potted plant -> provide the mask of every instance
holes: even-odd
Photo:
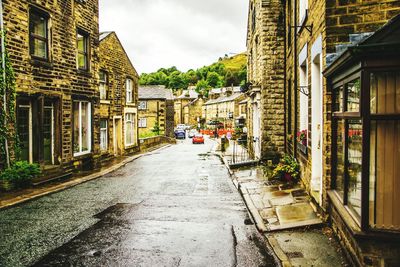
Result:
[[[300,171],[300,167],[296,159],[291,156],[287,155],[285,155],[280,162],[275,168],[273,171],[273,177],[275,177],[284,181],[289,182],[296,182],[299,178]]]
[[[38,164],[31,164],[25,161],[16,162],[9,168],[0,173],[0,180],[3,181],[3,189],[7,191],[14,189],[21,188],[26,188],[32,185],[32,179],[38,176],[41,172],[40,168]]]
[[[303,131],[299,131],[297,134],[297,141],[301,144],[305,146],[307,146],[307,130],[301,130]]]

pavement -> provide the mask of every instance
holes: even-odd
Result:
[[[145,154],[104,175],[68,188],[14,205],[0,211],[0,266],[173,266],[276,266],[280,265],[265,236],[259,233],[253,224],[244,202],[233,184],[229,173],[220,158],[214,154],[215,142],[206,138],[205,145],[192,145],[189,140],[180,141],[175,145]]]
[[[299,184],[289,184],[274,180],[268,180],[265,175],[266,169],[260,166],[248,166],[246,167],[229,169],[234,184],[241,194],[259,231],[265,235],[278,258],[280,259],[282,266],[347,266],[346,261],[339,244],[335,238],[331,228],[323,222],[319,215],[313,207],[311,200],[304,188]],[[225,153],[220,153],[227,167],[230,168],[232,160],[232,149],[228,148]]]

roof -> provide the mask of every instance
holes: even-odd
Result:
[[[104,32],[100,33],[99,37],[99,41],[101,41],[111,34],[113,32],[111,31],[107,32]]]
[[[230,96],[222,96],[216,99],[213,99],[206,102],[205,105],[209,105],[214,104],[225,102],[233,101],[240,97],[244,95],[243,93],[235,93]]]
[[[348,47],[341,53],[337,57],[333,59],[331,63],[324,71],[324,76],[330,76],[338,70],[346,66],[352,62],[356,62],[357,60],[361,60],[367,57],[373,57],[382,58],[386,56],[392,57],[396,55],[400,55],[400,50],[398,49],[400,46],[400,14],[392,19],[373,34],[357,43]]]
[[[176,98],[178,99],[194,99],[198,98],[199,94],[193,89],[189,89],[187,90],[183,90],[182,94],[181,95]]]
[[[142,99],[163,99],[172,100],[173,98],[173,94],[171,89],[164,88],[166,87],[162,85],[151,85],[149,86],[140,86],[138,91],[139,95],[139,100]]]

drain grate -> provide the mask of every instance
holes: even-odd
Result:
[[[290,252],[286,253],[286,254],[288,258],[304,258],[304,255],[300,252]]]

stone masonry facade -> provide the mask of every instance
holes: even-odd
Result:
[[[139,136],[138,128],[136,127],[138,119],[137,102],[138,104],[138,74],[124,49],[122,44],[115,32],[108,32],[100,34],[100,43],[99,50],[100,66],[99,73],[103,73],[103,78],[98,77],[103,81],[105,89],[105,94],[100,101],[99,117],[107,122],[102,125],[106,127],[106,144],[101,152],[102,159],[106,159],[117,155],[127,155],[139,151],[139,144],[138,140]],[[135,120],[134,124],[133,135],[132,145],[126,144],[126,138],[128,126],[126,122],[126,113],[132,113]],[[127,80],[132,81],[132,99],[128,104],[127,95]]]
[[[254,141],[260,142],[261,152],[261,159],[270,159],[277,160],[284,152],[284,82],[285,77],[284,66],[284,8],[280,0],[263,1],[257,0],[250,0],[248,27],[247,45],[248,61],[248,80],[251,84],[251,90],[247,93],[254,96],[252,101],[254,105],[249,105],[250,109],[248,124],[250,143]],[[252,114],[258,111],[252,110],[253,106],[258,107],[260,116],[259,120],[261,132],[260,134],[253,132],[253,123],[255,123]]]
[[[98,117],[94,111],[98,108],[99,101],[97,83],[98,61],[98,0],[81,1],[71,0],[60,1],[48,0],[4,0],[4,21],[7,32],[7,47],[16,77],[17,99],[17,119],[26,129],[30,128],[31,132],[23,132],[26,136],[25,150],[27,160],[45,165],[51,165],[62,173],[74,170],[91,168],[95,165],[94,156],[98,151]],[[88,149],[88,153],[74,156],[74,114],[74,103],[82,103],[88,113],[93,126],[84,129],[88,144],[84,144],[84,149]],[[83,39],[85,64],[84,68],[78,69],[77,54],[78,32]],[[38,56],[34,55],[32,35],[41,35],[35,39],[47,48]],[[45,23],[38,26],[32,23],[35,17],[41,17]],[[45,127],[49,132],[43,131]]]

